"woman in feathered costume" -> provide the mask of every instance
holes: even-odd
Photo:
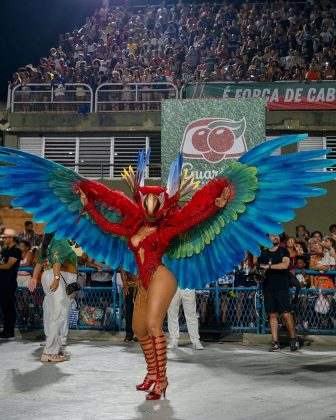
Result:
[[[305,135],[278,138],[255,147],[196,192],[188,203],[180,209],[177,202],[198,186],[182,167],[181,153],[171,166],[166,187],[144,187],[144,176],[149,160],[149,153],[140,152],[136,174],[131,167],[122,174],[133,192],[133,201],[119,191],[113,191],[98,182],[88,180],[70,170],[52,162],[17,150],[0,148],[0,161],[11,166],[0,166],[0,193],[14,196],[13,205],[20,206],[35,215],[34,221],[47,223],[46,232],[56,231],[55,238],[67,237],[76,240],[89,255],[100,261],[104,261],[114,269],[121,265],[126,271],[135,272],[137,267],[141,282],[136,299],[133,320],[133,330],[139,339],[147,365],[147,374],[142,384],[136,386],[138,390],[148,391],[147,400],[155,400],[165,395],[168,382],[166,374],[166,340],[162,330],[162,324],[168,307],[178,285],[182,288],[200,288],[241,262],[246,250],[255,255],[260,255],[259,245],[271,246],[267,233],[280,234],[283,229],[279,223],[291,220],[295,215],[293,209],[306,205],[305,197],[324,195],[326,190],[305,185],[334,179],[334,174],[329,172],[312,172],[312,170],[334,165],[336,161],[317,158],[327,154],[327,150],[311,151],[279,156],[270,156],[278,148],[304,139]]]

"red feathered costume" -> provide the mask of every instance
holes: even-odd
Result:
[[[220,179],[216,178],[207,183],[201,190],[195,193],[192,200],[180,209],[177,204],[177,196],[169,198],[165,187],[139,187],[135,195],[137,203],[130,202],[122,192],[112,191],[106,197],[106,189],[97,182],[93,190],[91,181],[90,188],[86,188],[85,182],[79,185],[80,189],[84,192],[88,199],[88,203],[84,208],[104,231],[114,234],[128,237],[129,248],[134,252],[140,277],[146,291],[152,275],[162,263],[162,257],[168,245],[174,237],[209,218],[221,208],[215,204],[215,200],[222,194],[223,190],[228,184],[226,179]],[[95,200],[113,208],[118,208],[124,218],[121,222],[111,223],[95,208]],[[157,197],[158,207],[149,218],[146,206],[146,197],[151,195]],[[137,232],[144,226],[156,227],[153,232],[144,237],[141,241],[137,241]]]

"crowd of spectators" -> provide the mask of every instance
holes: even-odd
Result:
[[[336,11],[332,0],[298,2],[282,1],[251,3],[242,1],[230,2],[208,2],[197,4],[179,0],[176,4],[168,6],[163,2],[158,6],[149,6],[139,9],[126,6],[122,7],[101,8],[92,16],[87,18],[82,27],[59,36],[58,45],[50,49],[48,56],[41,58],[38,64],[29,64],[15,72],[10,83],[12,88],[19,84],[25,86],[30,83],[57,84],[61,90],[64,83],[87,83],[95,89],[103,83],[122,83],[127,94],[131,82],[153,83],[172,82],[179,90],[183,84],[192,81],[255,81],[270,82],[282,80],[334,80],[336,67]]]
[[[328,235],[324,236],[320,231],[314,231],[309,233],[304,225],[298,225],[296,229],[296,233],[295,237],[287,236],[283,238],[283,244],[289,252],[291,263],[292,272],[299,270],[299,278],[303,288],[326,289],[335,289],[334,277],[329,275],[325,275],[324,272],[336,269],[336,224],[330,226]],[[306,276],[305,269],[320,271],[318,275],[314,275]]]

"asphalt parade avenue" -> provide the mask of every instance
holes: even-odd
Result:
[[[73,420],[110,419],[206,420],[239,419],[277,420],[289,416],[296,419],[315,420],[336,418],[335,391],[336,350],[330,346],[306,346],[296,353],[290,353],[288,347],[277,353],[268,353],[268,345],[245,345],[241,343],[205,343],[205,351],[195,351],[186,343],[168,353],[168,373],[169,383],[166,400],[154,402],[146,401],[144,393],[135,391],[135,385],[143,380],[144,372],[144,361],[139,345],[122,343],[121,338],[112,342],[100,341],[71,341],[67,351],[72,355],[71,361],[57,364],[41,363],[39,359],[42,351],[38,341],[18,340],[14,342],[1,342],[0,401],[0,419],[40,420],[69,419]]]

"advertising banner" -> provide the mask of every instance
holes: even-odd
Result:
[[[239,99],[243,99],[262,98],[266,100],[266,105],[268,110],[323,110],[336,109],[336,81],[323,81],[319,82],[279,82],[267,83],[241,82],[237,83],[223,82],[213,82],[189,84],[186,87],[186,98],[219,98],[226,99],[230,98]]]
[[[162,183],[166,183],[171,162],[176,158],[180,150],[184,156],[184,167],[188,168],[190,173],[194,174],[195,180],[199,180],[203,183],[213,178],[225,168],[233,159],[237,159],[247,151],[265,140],[265,99],[235,100],[224,101],[220,100],[166,100],[162,101],[161,128]]]

